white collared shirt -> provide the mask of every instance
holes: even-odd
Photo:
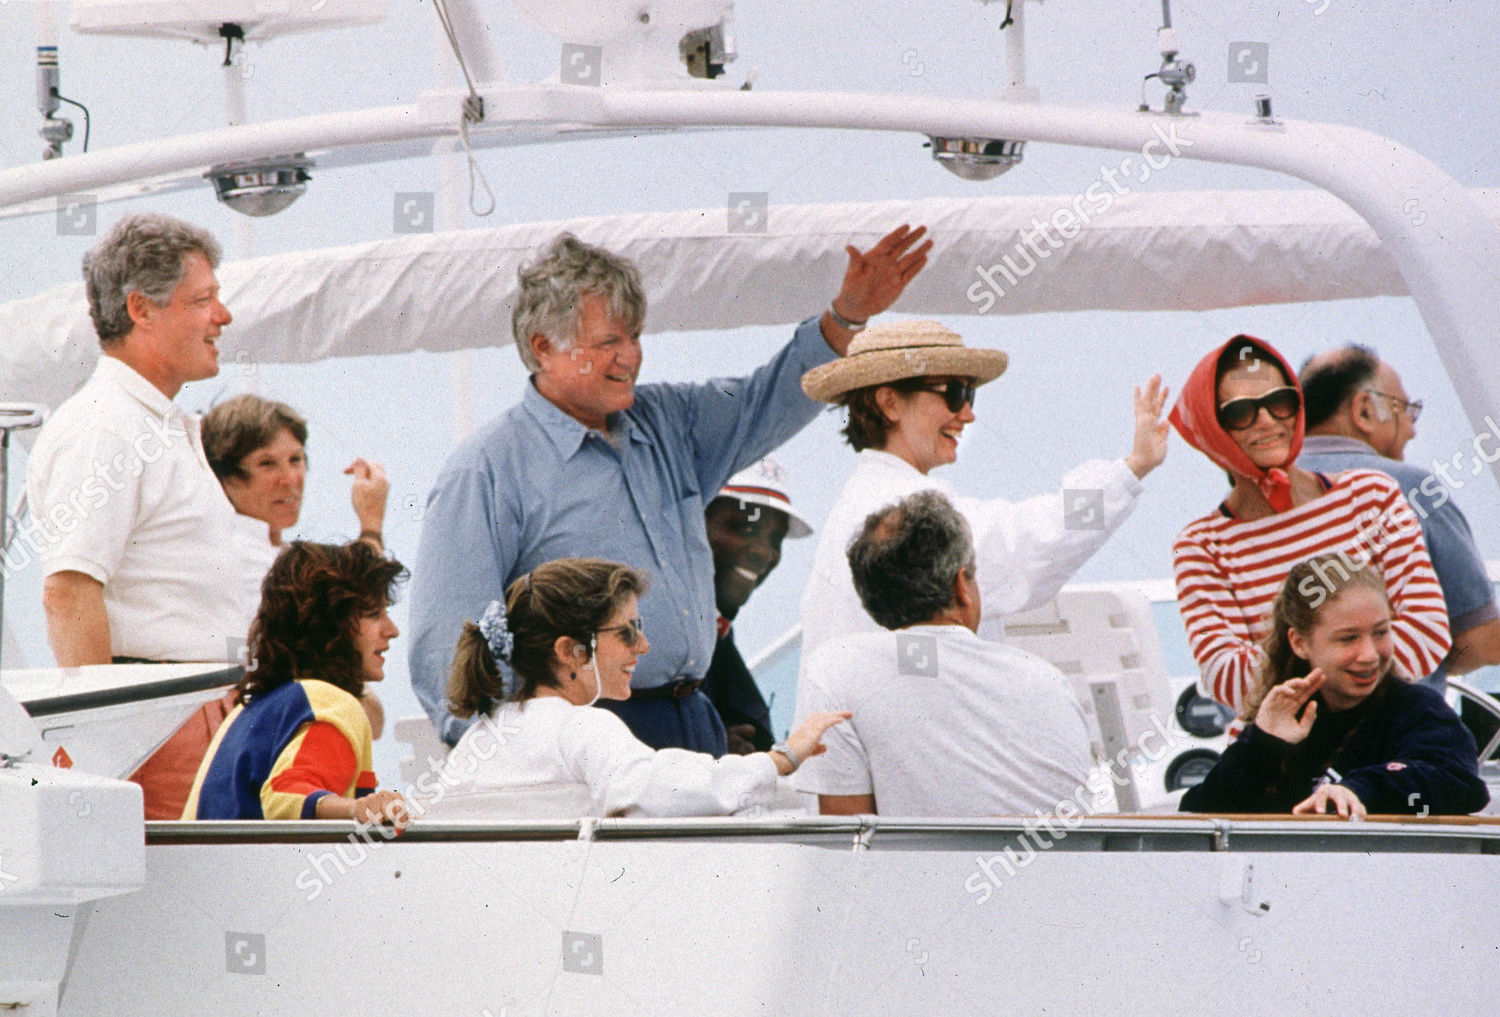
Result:
[[[29,458],[26,483],[32,518],[16,540],[39,557],[47,574],[75,570],[102,582],[113,655],[159,660],[226,661],[231,659],[231,640],[246,637],[241,560],[236,538],[236,514],[203,455],[197,417],[186,414],[152,384],[118,358],[103,355],[88,382],[58,408],[43,428]]]

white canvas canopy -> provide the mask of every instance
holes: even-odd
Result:
[[[899,222],[926,223],[938,241],[929,267],[906,292],[894,313],[910,315],[1018,314],[1086,310],[1192,310],[1407,294],[1406,284],[1372,229],[1344,203],[1319,190],[1179,192],[1115,195],[1107,208],[1078,196],[951,199],[772,207],[762,222],[744,209],[742,232],[729,232],[727,208],[596,218],[397,237],[379,242],[272,256],[222,266],[224,300],[236,317],[221,341],[223,362],[296,363],[337,357],[506,345],[517,268],[562,229],[633,258],[643,273],[651,306],[646,328],[652,333],[794,322],[816,311],[838,282],[847,242],[865,246]],[[0,400],[58,404],[85,379],[99,353],[80,282],[0,306]],[[1479,190],[1471,196],[1491,221],[1500,223],[1500,193]]]

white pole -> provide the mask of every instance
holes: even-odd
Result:
[[[1174,157],[1251,166],[1287,174],[1323,187],[1363,216],[1390,251],[1420,311],[1472,424],[1479,430],[1500,411],[1500,375],[1493,371],[1492,321],[1500,305],[1500,289],[1490,267],[1500,264],[1500,234],[1452,177],[1408,148],[1369,132],[1339,125],[1303,122],[1247,123],[1247,116],[1208,112],[1189,118],[1037,103],[869,94],[676,90],[652,91],[539,85],[485,87],[486,130],[472,132],[477,143],[497,130],[549,135],[560,129],[640,130],[679,127],[786,127],[894,131],[945,136],[1008,138],[1139,152],[1142,163],[1164,167]],[[318,116],[161,140],[0,171],[0,207],[164,173],[180,172],[220,160],[456,134],[462,92],[426,96],[413,106]],[[1490,467],[1500,480],[1500,459]]]
[[[248,66],[244,49],[244,44],[241,40],[238,44],[238,58],[222,66],[222,74],[225,90],[226,122],[230,128],[239,127],[248,123],[245,70]],[[231,215],[232,247],[234,259],[247,260],[254,257],[256,250],[254,220],[249,216],[235,213]],[[254,390],[253,374],[249,383],[250,391]]]

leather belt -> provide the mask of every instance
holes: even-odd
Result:
[[[702,679],[685,679],[672,682],[659,686],[642,689],[632,689],[630,698],[638,700],[679,700],[687,698],[699,690],[703,683]]]

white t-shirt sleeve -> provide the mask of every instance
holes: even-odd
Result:
[[[770,801],[777,774],[775,764],[765,753],[716,759],[707,754],[672,748],[656,751],[639,741],[616,715],[603,710],[581,707],[571,710],[559,733],[559,749],[573,779],[588,786],[597,815],[671,816],[724,815]]]
[[[853,718],[829,729],[822,738],[827,752],[805,760],[793,776],[793,785],[799,792],[833,795],[871,794],[874,790],[869,759],[856,727],[859,719],[857,712]],[[854,705],[832,690],[838,685],[835,674],[838,640],[810,657],[801,682],[803,694],[799,694],[798,723],[812,713],[854,709]]]
[[[48,575],[63,571],[79,571],[107,585],[121,563],[140,512],[141,469],[127,441],[117,435],[95,426],[68,435],[50,449],[47,465],[29,491],[32,516],[44,546],[40,554]],[[108,485],[100,472],[108,474]]]

